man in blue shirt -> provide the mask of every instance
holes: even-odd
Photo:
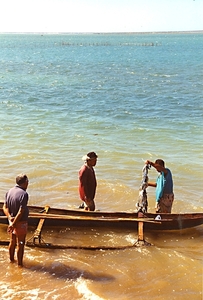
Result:
[[[171,213],[172,205],[174,200],[173,185],[173,181],[171,171],[167,168],[165,168],[165,162],[161,159],[157,159],[154,163],[148,160],[147,159],[146,164],[148,164],[154,167],[159,173],[156,183],[152,182],[148,182],[148,186],[151,186],[156,188],[156,212],[159,213]]]

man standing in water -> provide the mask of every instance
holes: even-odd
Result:
[[[16,185],[7,192],[5,198],[5,202],[3,208],[3,210],[9,221],[8,232],[10,235],[9,253],[11,262],[14,262],[15,249],[17,244],[17,258],[18,266],[23,266],[23,260],[25,240],[27,232],[28,220],[29,211],[27,205],[29,196],[26,190],[28,186],[29,181],[27,175],[21,174],[16,177]]]
[[[144,163],[151,165],[152,166],[160,173],[157,179],[156,183],[148,182],[148,186],[151,186],[156,188],[156,212],[159,213],[171,213],[172,205],[174,200],[173,187],[173,181],[171,171],[167,168],[165,168],[165,162],[161,159],[157,159],[154,163],[148,160]]]
[[[95,204],[94,199],[96,191],[97,183],[95,174],[94,169],[93,167],[96,165],[97,161],[97,154],[94,152],[90,152],[82,158],[85,162],[84,164],[81,168],[79,172],[79,192],[81,200],[84,201],[84,209],[88,211],[94,211],[95,209]]]

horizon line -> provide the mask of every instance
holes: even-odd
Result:
[[[203,33],[203,30],[171,30],[169,31],[134,31],[116,32],[77,32],[61,32],[43,31],[39,31],[33,32],[35,31],[27,32],[20,32],[10,31],[0,32],[0,34],[42,34],[40,35],[45,34],[155,34],[174,33]]]

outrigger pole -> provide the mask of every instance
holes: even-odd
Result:
[[[28,242],[29,244],[29,240],[33,239],[33,244],[36,244],[36,239],[40,245],[41,244],[42,236],[41,238],[41,233],[42,229],[45,219],[43,218],[41,218],[35,231],[33,236],[26,242],[26,246]],[[45,206],[44,210],[42,214],[45,214],[43,215],[47,214],[50,207],[51,206]]]
[[[41,234],[42,229],[45,219],[50,217],[52,216],[47,214],[49,207],[46,207],[44,211],[45,212],[43,216],[40,220],[36,229],[32,237],[27,240],[26,245],[26,246],[30,247],[34,247],[52,249],[73,249],[94,250],[119,250],[136,247],[146,246],[150,246],[151,244],[145,241],[143,228],[145,222],[162,223],[159,221],[152,219],[140,217],[134,220],[134,221],[138,223],[138,237],[137,241],[133,244],[132,245],[120,246],[74,246],[62,244],[57,244],[47,243],[42,239]],[[8,246],[10,241],[8,240],[4,240],[6,241],[0,241],[0,245],[7,246]]]
[[[139,221],[138,224],[138,239],[134,245],[134,246],[138,247],[139,246],[151,246],[151,243],[146,242],[144,239],[144,233],[143,226],[144,228],[144,223],[143,221]],[[138,213],[138,217],[139,215],[141,213]]]
[[[41,233],[42,229],[45,219],[51,217],[51,215],[47,215],[47,213],[49,208],[48,206],[46,211],[45,209],[45,213],[43,217],[44,218],[41,218],[35,231],[32,237],[27,240],[26,245],[26,246],[30,247],[34,247],[50,249],[73,249],[94,250],[123,250],[129,248],[146,246],[150,246],[151,244],[145,241],[143,227],[145,222],[161,223],[161,222],[146,218],[138,218],[135,220],[138,224],[138,237],[137,241],[133,244],[132,245],[120,246],[74,246],[62,244],[58,244],[46,243],[42,238]],[[10,242],[9,240],[4,240],[6,241],[0,241],[0,245],[7,246],[8,246]]]

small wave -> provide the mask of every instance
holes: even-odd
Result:
[[[84,279],[80,278],[79,278],[75,284],[76,289],[77,289],[79,294],[82,295],[84,300],[86,299],[87,300],[104,300],[104,298],[102,298],[91,291],[90,290],[87,285],[87,283]]]

